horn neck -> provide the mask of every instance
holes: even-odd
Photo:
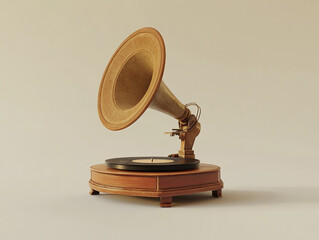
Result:
[[[161,83],[150,105],[150,108],[159,111],[168,115],[175,118],[176,119],[181,122],[186,122],[187,118],[189,117],[190,113],[189,109],[178,100],[177,98],[166,85],[162,80]]]

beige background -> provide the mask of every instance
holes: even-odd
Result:
[[[1,1],[0,6],[0,147],[0,181],[1,187],[0,210],[0,239],[213,239],[318,239],[319,201],[319,107],[319,66],[319,1],[154,1],[139,1]],[[158,200],[109,195],[88,196],[89,166],[108,158],[122,156],[165,155],[176,152],[179,141],[161,133],[176,126],[175,120],[149,109],[131,128],[116,132],[108,131],[99,121],[97,110],[97,95],[100,78],[109,59],[119,44],[132,32],[143,26],[153,26],[161,32],[166,43],[167,59],[164,80],[177,97],[184,103],[195,101],[202,107],[202,132],[195,145],[197,157],[203,162],[220,165],[225,186],[223,199],[210,199],[210,192],[177,198],[172,209],[158,208]]]

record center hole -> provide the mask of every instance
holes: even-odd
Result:
[[[132,162],[137,163],[144,163],[151,164],[166,163],[170,163],[174,162],[174,160],[168,159],[153,159],[149,158],[151,159],[138,159],[132,160]]]
[[[122,109],[128,109],[132,108],[139,103],[145,94],[150,84],[152,79],[154,62],[153,59],[149,53],[144,51],[145,52],[140,52],[132,56],[125,64],[122,68],[120,73],[116,81],[114,99],[117,106]]]

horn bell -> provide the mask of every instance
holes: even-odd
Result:
[[[165,45],[162,37],[158,31],[152,28],[142,28],[131,34],[118,48],[110,60],[104,72],[100,85],[98,97],[98,110],[100,119],[104,126],[111,130],[120,130],[129,126],[137,120],[144,112],[149,107],[169,115],[179,120],[183,120],[187,116],[189,111],[174,95],[165,84],[162,80],[165,64]]]

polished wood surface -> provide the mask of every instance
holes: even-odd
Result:
[[[165,207],[170,207],[172,204],[172,196],[184,195],[199,192],[208,191],[212,191],[213,197],[221,197],[221,190],[223,187],[223,183],[220,177],[220,169],[218,166],[207,164],[200,164],[198,169],[184,171],[168,172],[146,172],[126,171],[109,168],[104,164],[99,164],[91,167],[91,177],[89,184],[91,190],[90,194],[95,195],[101,192],[124,195],[150,197],[160,197],[160,206]]]
[[[140,176],[170,176],[181,175],[197,173],[211,172],[215,172],[220,170],[220,167],[215,165],[210,164],[200,163],[199,168],[192,170],[183,171],[169,172],[148,172],[128,171],[121,171],[116,169],[108,168],[106,164],[102,163],[104,164],[99,164],[91,166],[91,171],[97,172],[114,174],[119,175]]]

